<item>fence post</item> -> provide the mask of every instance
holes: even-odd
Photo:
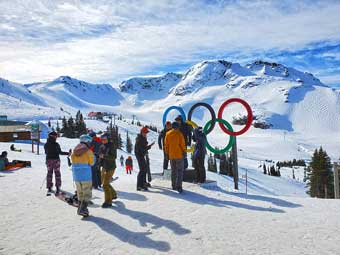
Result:
[[[336,163],[334,161],[334,185],[335,199],[339,199],[340,198],[339,189],[340,188],[339,185],[339,171],[340,166]]]

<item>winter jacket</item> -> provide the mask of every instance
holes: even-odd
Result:
[[[93,152],[89,149],[87,145],[83,143],[81,143],[77,145],[73,151],[72,156],[71,154],[72,166],[73,178],[75,182],[81,182],[92,181],[92,175],[91,166],[93,166],[95,162],[95,158]]]
[[[193,155],[196,158],[200,157],[204,157],[206,154],[207,153],[206,148],[206,140],[207,142],[206,135],[201,131],[203,130],[195,129],[194,132],[193,139],[196,143],[195,148]]]
[[[4,165],[4,167],[8,165],[9,163],[9,161],[7,157],[0,157],[0,159]]]
[[[159,135],[158,140],[158,144],[160,149],[164,149],[164,145],[165,137],[167,133],[168,132],[172,129],[168,129],[164,128]]]
[[[110,142],[106,144],[102,144],[100,147],[99,154],[103,154],[105,158],[101,159],[101,164],[103,168],[107,171],[114,170],[116,169],[116,163],[115,161],[117,156],[117,152],[116,148],[112,142]]]
[[[133,162],[132,159],[126,159],[125,164],[127,166],[131,166],[132,167],[133,166]]]
[[[179,129],[173,129],[166,134],[165,141],[165,152],[168,156],[169,159],[172,160],[184,158],[185,149],[186,149],[185,141],[183,135]]]
[[[140,134],[136,137],[135,150],[135,154],[137,158],[141,158],[145,157],[148,151],[151,147],[152,146],[148,145],[147,139],[141,134]]]
[[[93,137],[93,139],[90,145],[90,149],[92,150],[96,157],[97,156],[98,156],[100,149],[101,144],[102,146],[101,138],[97,137]]]
[[[46,160],[53,159],[60,159],[59,155],[67,155],[70,153],[66,152],[63,152],[60,147],[59,143],[55,142],[57,141],[51,138],[49,138],[48,137],[47,142],[44,146],[46,156]]]

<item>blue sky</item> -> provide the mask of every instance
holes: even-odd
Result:
[[[340,1],[314,0],[287,1],[197,0],[123,0],[68,0],[64,1],[54,0],[10,0],[0,0],[0,77],[14,81],[26,83],[52,79],[62,75],[68,75],[92,82],[107,82],[116,83],[131,76],[159,74],[171,71],[184,71],[192,65],[203,60],[223,58],[230,61],[246,64],[259,59],[281,63],[305,71],[313,73],[325,83],[340,88]]]

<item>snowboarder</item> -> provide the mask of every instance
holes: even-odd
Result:
[[[123,168],[124,164],[124,159],[123,155],[121,155],[120,160],[121,165]]]
[[[193,141],[197,142],[196,143],[195,148],[193,155],[195,172],[196,176],[195,181],[198,183],[204,183],[206,180],[206,175],[204,163],[206,153],[207,153],[205,145],[207,140],[206,135],[202,132],[202,127],[199,127],[194,130]]]
[[[102,144],[100,137],[97,137],[95,132],[94,131],[90,131],[92,132],[89,132],[89,136],[92,137],[92,142],[91,140],[90,148],[94,154],[95,156],[95,163],[92,167],[91,169],[92,173],[92,185],[94,189],[97,189],[101,187],[101,175],[99,163],[99,153],[100,147]]]
[[[60,147],[59,143],[56,142],[57,138],[57,133],[53,131],[53,132],[49,133],[47,141],[44,147],[46,156],[47,174],[46,181],[47,179],[47,188],[49,193],[52,192],[53,182],[53,171],[55,175],[56,187],[56,194],[59,194],[61,185],[62,184],[61,180],[60,163],[60,159],[59,155],[68,155],[71,153],[69,152],[63,152]]]
[[[72,165],[73,179],[76,185],[78,199],[79,203],[77,213],[85,217],[89,215],[88,207],[88,203],[89,203],[92,197],[92,173],[91,166],[93,166],[95,162],[95,158],[93,153],[90,147],[92,141],[92,137],[88,135],[81,135],[80,138],[80,143],[75,147],[71,156]]]
[[[184,137],[182,133],[179,129],[180,127],[178,122],[172,122],[172,130],[167,133],[165,139],[165,151],[168,156],[169,160],[170,158],[171,171],[172,190],[176,190],[180,193],[184,192],[183,191],[182,184],[183,179],[184,163],[184,155],[186,147],[185,145],[185,141]]]
[[[127,174],[131,174],[131,172],[133,169],[133,161],[131,156],[128,156],[128,157],[125,162],[126,172]]]
[[[14,144],[11,144],[10,149],[12,151],[18,152],[22,152],[22,150],[20,149],[15,148]]]
[[[101,136],[102,144],[100,148],[99,155],[99,156],[101,163],[102,168],[101,172],[102,180],[102,184],[105,196],[105,200],[103,204],[102,203],[102,208],[107,208],[112,206],[112,201],[117,198],[117,194],[113,187],[112,187],[110,183],[116,168],[116,162],[117,152],[116,147],[110,140],[109,142],[109,137],[106,133]]]
[[[154,144],[154,142],[149,145],[147,139],[147,135],[149,131],[147,127],[143,127],[140,132],[136,138],[135,149],[135,155],[137,159],[139,167],[139,171],[137,179],[137,191],[143,190],[147,191],[148,189],[146,182],[147,166],[146,156],[148,149],[149,151]]]
[[[163,150],[163,154],[164,158],[163,163],[163,170],[169,169],[168,168],[169,159],[168,159],[166,154],[164,150],[164,143],[165,137],[167,132],[171,130],[171,122],[167,120],[165,128],[163,129],[159,135],[158,140],[159,149],[162,150]]]
[[[175,120],[179,125],[179,129],[181,133],[182,133],[184,137],[185,144],[186,148],[187,146],[191,146],[192,134],[192,130],[191,126],[184,122],[182,116],[180,115],[178,115]],[[188,167],[188,163],[187,154],[188,153],[184,152],[184,169],[187,169]]]
[[[18,168],[27,167],[31,167],[31,162],[29,161],[14,160],[11,162],[9,162],[8,157],[7,158],[8,154],[7,151],[3,151],[0,156],[0,171],[3,170],[10,170],[14,168],[16,169]]]

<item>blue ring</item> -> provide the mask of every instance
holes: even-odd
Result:
[[[168,113],[172,110],[177,110],[181,115],[184,123],[186,120],[186,115],[183,109],[184,108],[182,108],[178,106],[170,106],[170,107],[166,109],[163,115],[163,124],[164,128],[166,125],[166,121]]]

